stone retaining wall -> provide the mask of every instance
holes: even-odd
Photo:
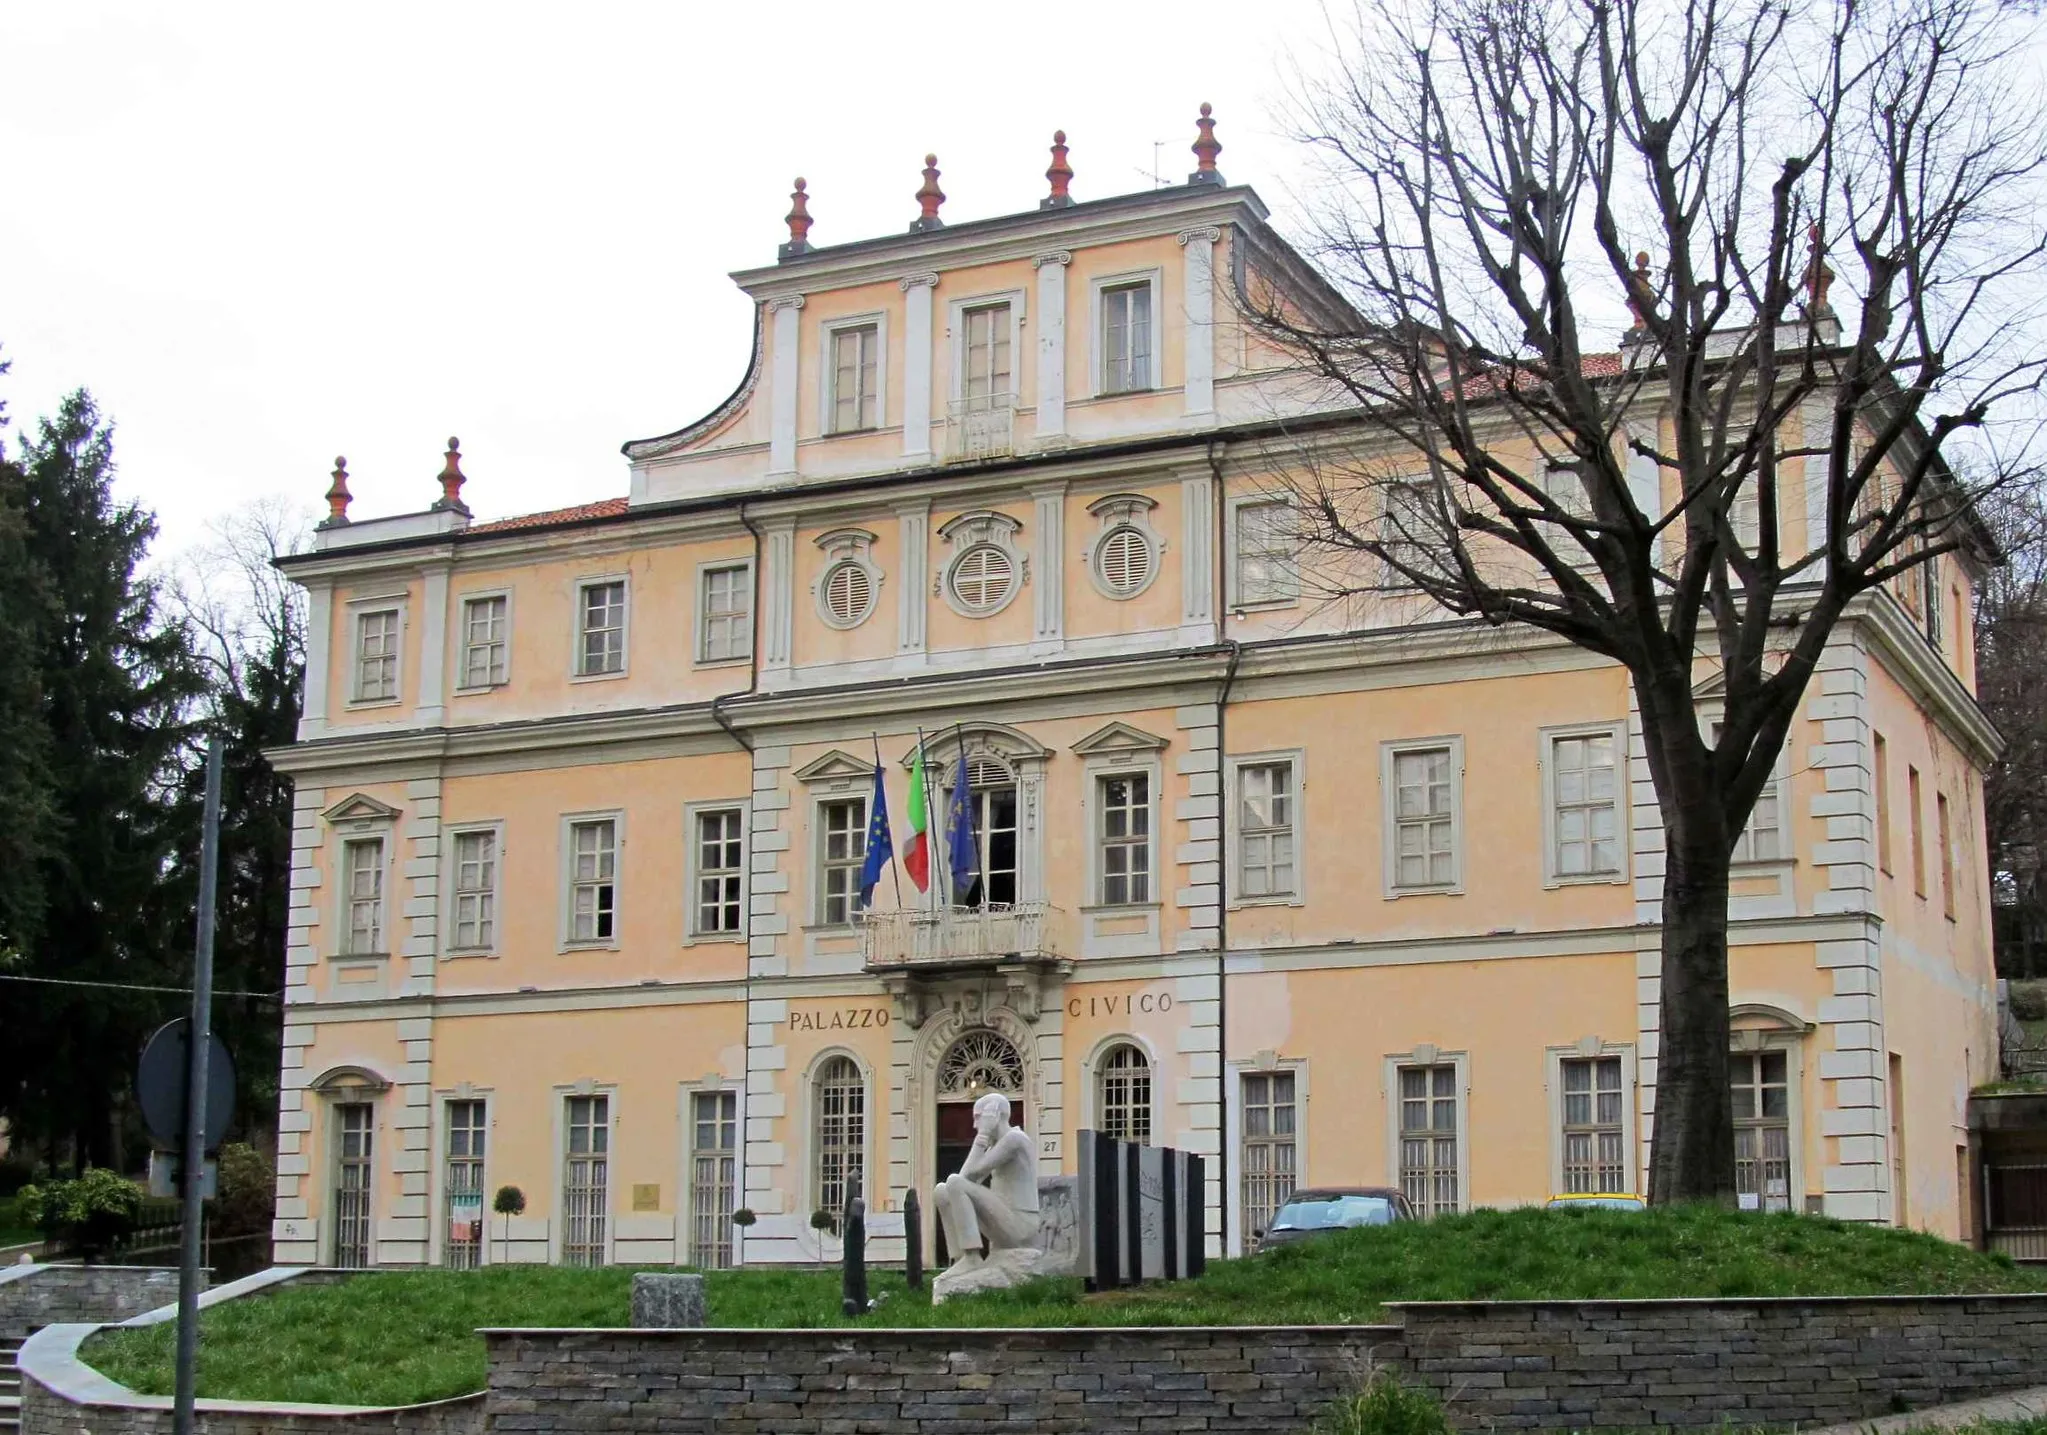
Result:
[[[39,1264],[0,1269],[0,1331],[21,1335],[40,1326],[63,1322],[117,1322],[177,1300],[178,1272],[175,1268]]]
[[[962,1435],[971,1431],[1229,1430],[1234,1435],[1297,1435],[1327,1403],[1351,1393],[1379,1366],[1440,1392],[1457,1424],[1474,1428],[1831,1423],[2047,1384],[2047,1295],[1779,1300],[1413,1304],[1396,1308],[1405,1324],[1391,1327],[1171,1328],[1068,1330],[488,1331],[490,1429],[500,1432],[644,1432],[648,1435],[830,1435]]]
[[[432,1404],[389,1408],[298,1406],[278,1403],[198,1401],[194,1410],[197,1435],[485,1435],[485,1397],[482,1393]],[[53,1394],[29,1377],[22,1381],[21,1435],[169,1435],[175,1427],[169,1398],[131,1396],[127,1403],[83,1406]]]

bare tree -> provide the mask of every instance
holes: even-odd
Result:
[[[2001,495],[1985,512],[2007,561],[1978,585],[1974,612],[1979,702],[2006,739],[2005,749],[1984,779],[1986,838],[1998,975],[2011,978],[2047,977],[2047,761],[2047,502],[2036,492]]]
[[[2027,463],[2027,442],[1998,421],[2028,407],[2043,374],[2032,309],[2044,245],[2038,203],[2042,150],[2020,19],[1978,0],[1434,0],[1407,14],[1392,0],[1363,0],[1354,37],[1338,36],[1337,80],[1308,92],[1306,130],[1328,161],[1314,249],[1326,282],[1283,274],[1284,255],[1249,254],[1238,296],[1252,326],[1372,422],[1300,427],[1289,443],[1306,564],[1333,595],[1398,592],[1489,624],[1529,624],[1611,659],[1628,670],[1666,838],[1661,911],[1661,1028],[1649,1176],[1652,1200],[1734,1199],[1734,1153],[1728,1086],[1727,906],[1731,853],[1785,745],[1809,678],[1850,604],[1957,548],[1988,552],[1973,504]],[[1635,321],[1615,354],[1587,332],[1589,321],[1623,295]],[[1973,438],[1976,484],[1959,481],[1952,450]],[[1701,680],[1724,711],[1716,733],[1701,728]]]

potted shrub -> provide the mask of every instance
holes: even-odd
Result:
[[[514,1185],[500,1186],[495,1194],[493,1202],[493,1210],[504,1218],[501,1237],[500,1264],[506,1261],[509,1236],[509,1221],[514,1216],[522,1214],[526,1207],[526,1199],[521,1189]]]
[[[831,1232],[836,1224],[831,1214],[822,1207],[812,1213],[809,1224],[816,1233],[819,1267],[823,1267],[826,1259],[824,1247],[826,1235]]]
[[[140,1187],[110,1170],[90,1168],[78,1179],[24,1187],[16,1198],[21,1216],[39,1228],[50,1243],[68,1245],[90,1266],[134,1227],[144,1202]]]
[[[757,1222],[757,1215],[749,1208],[743,1206],[735,1210],[731,1218],[732,1222],[740,1231],[739,1239],[735,1241],[735,1257],[739,1256],[743,1251],[744,1234]]]

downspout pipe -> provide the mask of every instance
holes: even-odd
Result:
[[[757,693],[759,676],[759,642],[757,635],[750,641],[749,672],[747,686],[742,692],[721,694],[714,698],[710,706],[710,716],[746,753],[753,754],[754,745],[750,738],[740,731],[724,713],[723,705],[736,698],[752,697]],[[747,500],[743,499],[738,503],[737,516],[752,538],[752,559],[750,570],[752,586],[751,616],[756,629],[759,623],[761,588],[762,534],[747,511]]]
[[[1229,784],[1223,780],[1227,759],[1227,708],[1242,657],[1242,643],[1225,635],[1228,570],[1226,559],[1227,524],[1226,489],[1222,459],[1225,441],[1214,438],[1206,448],[1214,491],[1215,545],[1214,553],[1217,636],[1230,653],[1216,701],[1218,787],[1225,807],[1218,822],[1218,908],[1217,919],[1218,1035],[1218,1108],[1219,1126],[1217,1168],[1220,1220],[1219,1245],[1224,1255],[1228,1255],[1230,1170],[1227,1117],[1229,1106],[1230,1069],[1227,1059],[1228,1006],[1227,957],[1229,949],[1229,907],[1231,875],[1228,814]]]
[[[753,696],[757,691],[759,676],[759,642],[756,635],[750,642],[748,683],[742,693],[719,694],[710,704],[710,715],[749,757],[749,799],[751,795],[751,760],[755,744],[724,714],[723,705],[732,698]],[[737,1101],[740,1137],[738,1189],[734,1199],[744,1207],[747,1193],[750,1067],[743,1069]],[[757,630],[760,615],[762,534],[748,513],[746,499],[738,502],[738,517],[752,537],[752,585],[751,618]],[[747,968],[744,986],[745,1019],[749,1031],[752,1026],[751,884],[748,880],[746,909],[742,915],[742,931],[747,953]],[[744,1265],[745,1228],[739,1228],[735,1243],[736,1264]],[[752,859],[752,831],[745,833],[745,857],[750,870]]]

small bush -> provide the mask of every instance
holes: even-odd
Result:
[[[2013,981],[2008,988],[2008,1004],[2012,1015],[2019,1020],[2030,1022],[2047,1020],[2047,987],[2032,983]]]
[[[91,1167],[78,1179],[26,1186],[17,1194],[16,1202],[21,1218],[39,1228],[49,1240],[70,1243],[89,1262],[134,1228],[144,1202],[141,1188],[111,1170]]]
[[[1448,1435],[1449,1428],[1442,1406],[1432,1392],[1408,1387],[1389,1371],[1377,1371],[1361,1392],[1333,1406],[1315,1428],[1318,1435]]]
[[[218,1156],[217,1194],[210,1208],[214,1236],[221,1239],[264,1234],[271,1230],[277,1180],[270,1162],[254,1147],[243,1142],[222,1146]]]

